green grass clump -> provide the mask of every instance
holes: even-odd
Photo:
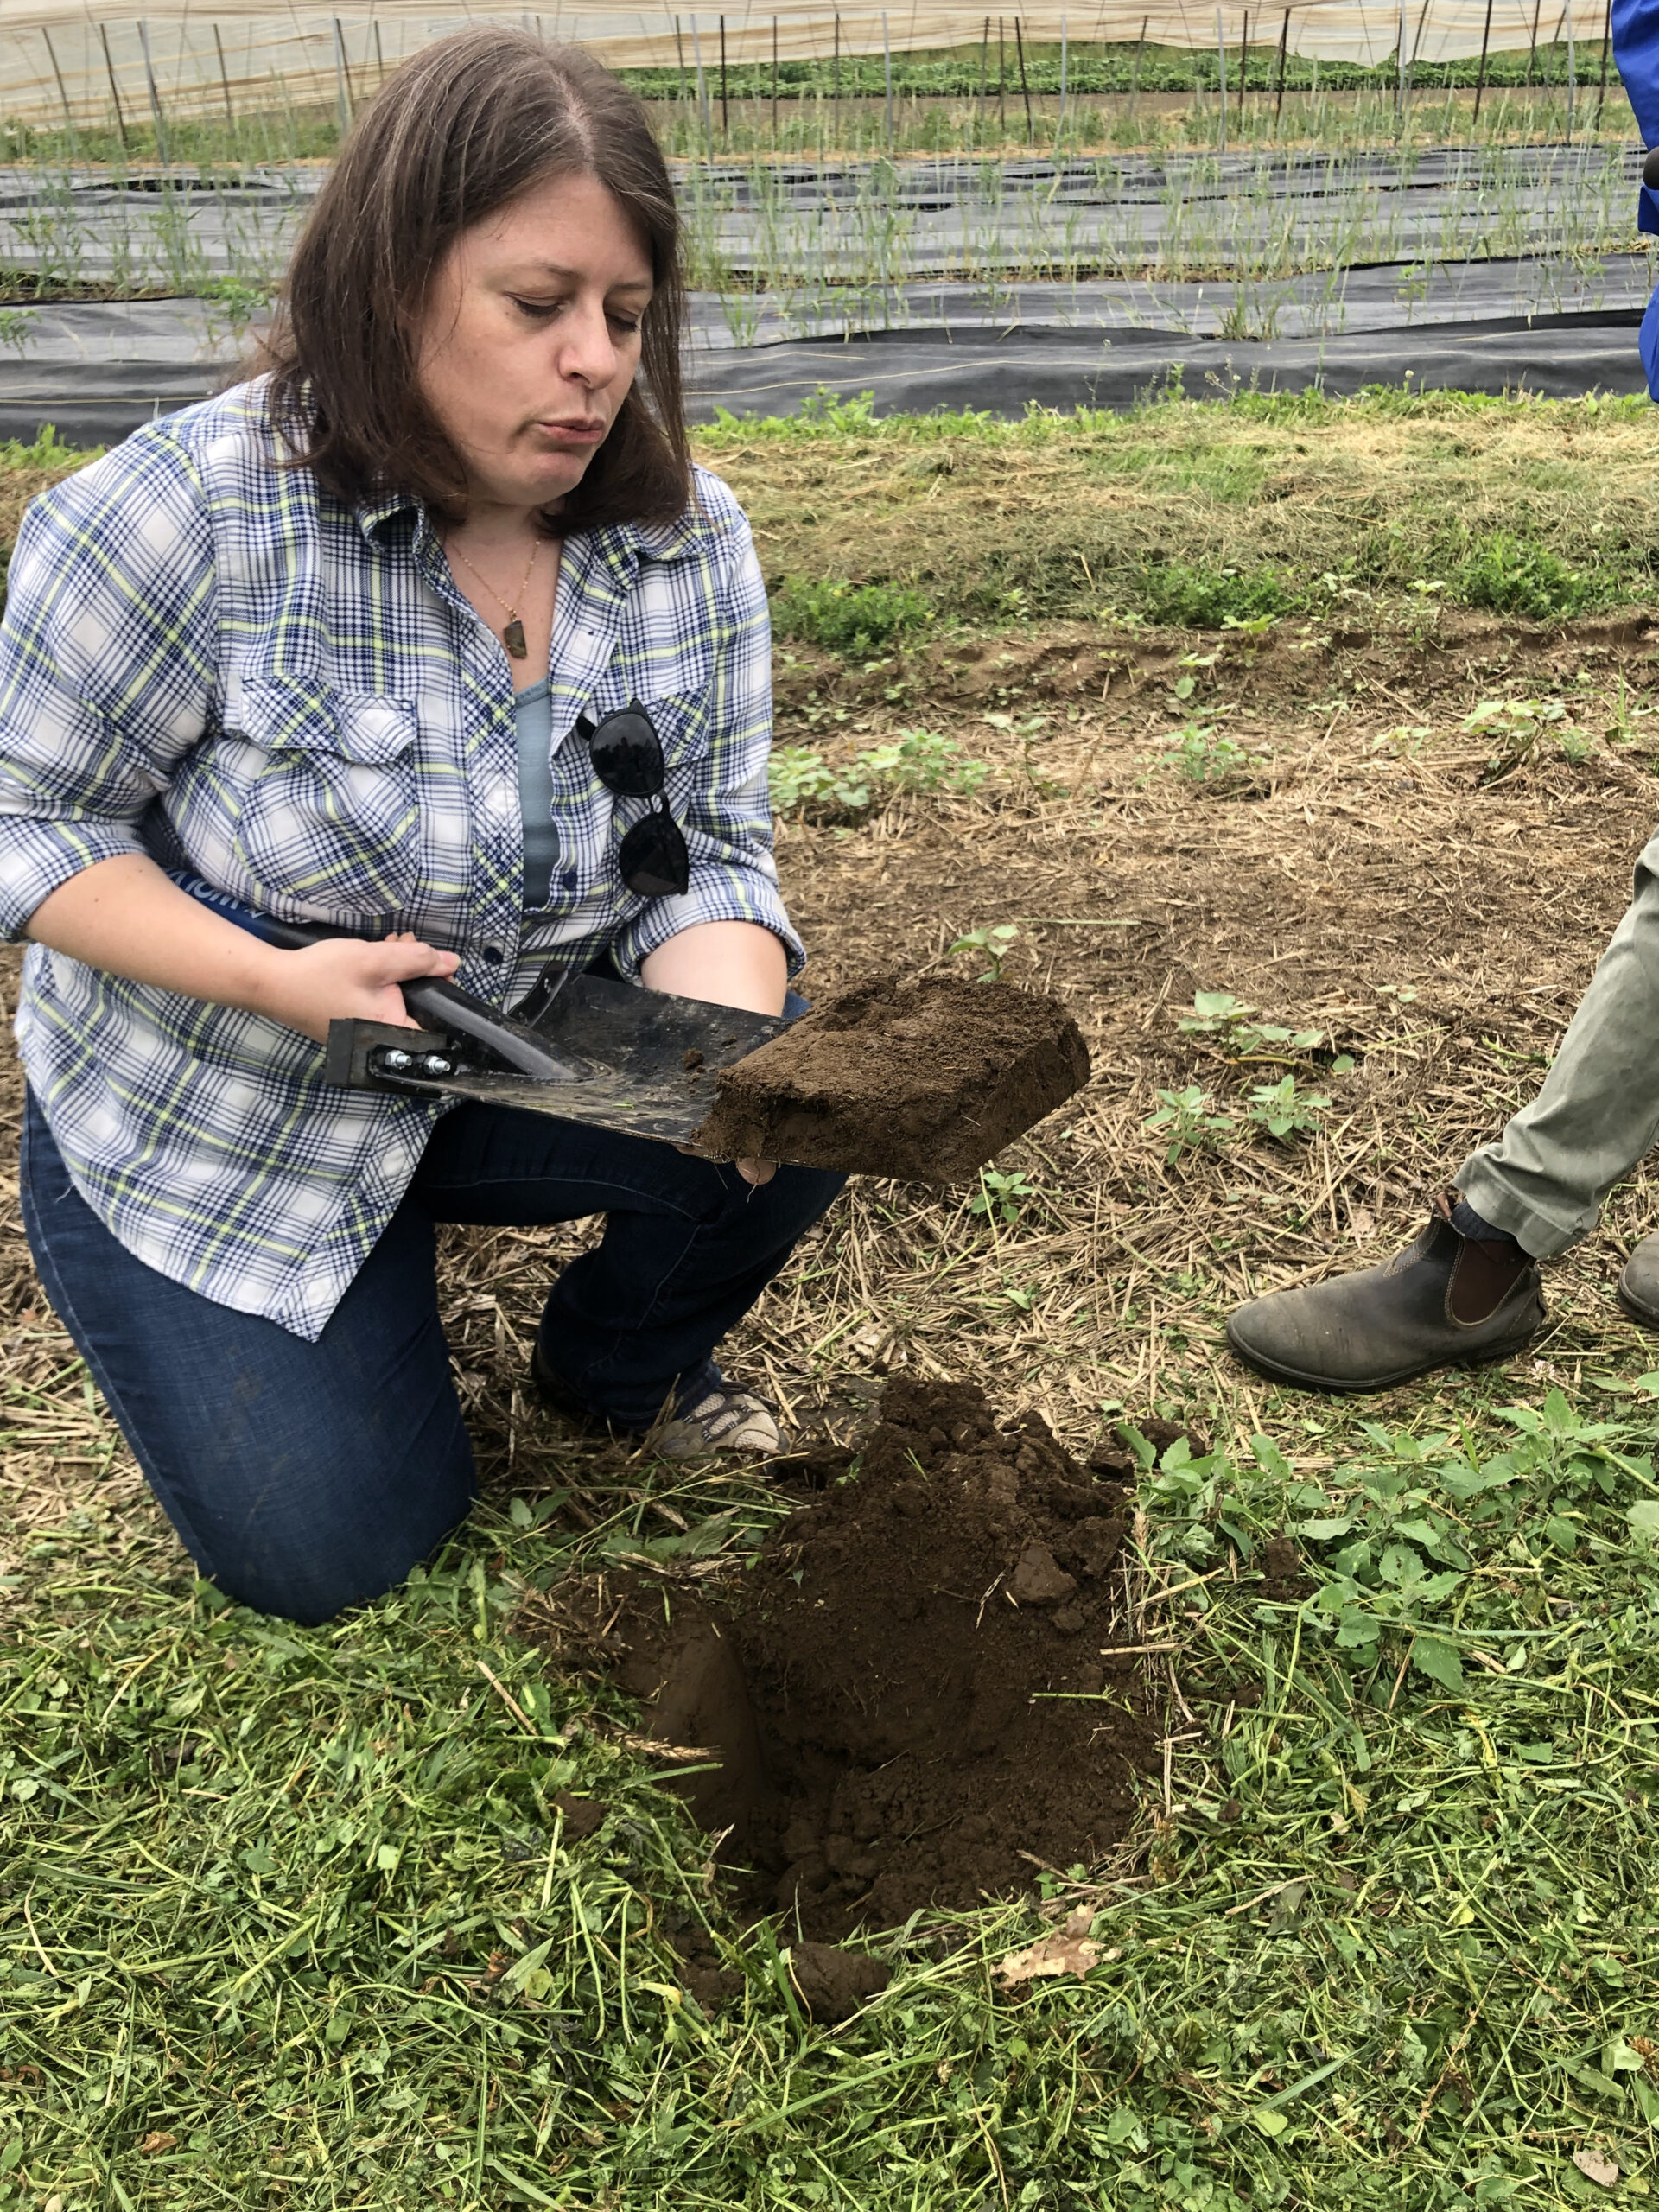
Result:
[[[887,649],[897,639],[925,626],[932,615],[928,599],[911,587],[887,582],[857,584],[796,576],[786,578],[772,599],[773,629],[784,639],[817,645],[854,658],[865,658]]]
[[[1263,617],[1277,618],[1299,603],[1278,572],[1262,568],[1245,572],[1230,566],[1206,569],[1173,560],[1147,563],[1136,581],[1135,595],[1141,611],[1152,620],[1172,626],[1214,629]]]
[[[1593,581],[1546,545],[1529,541],[1501,529],[1479,540],[1448,579],[1452,595],[1465,605],[1541,621],[1571,617],[1595,603],[1599,595]]]

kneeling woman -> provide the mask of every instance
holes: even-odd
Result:
[[[450,1110],[325,1085],[321,1045],[332,1017],[404,1021],[400,982],[437,975],[510,1007],[551,957],[703,1000],[776,1014],[801,954],[780,900],[770,849],[767,609],[747,524],[726,488],[688,463],[679,385],[680,280],[673,191],[640,108],[597,64],[516,33],[476,29],[429,48],[386,86],[343,151],[297,249],[269,373],[144,430],[34,505],[19,537],[0,649],[0,926],[31,939],[17,1027],[30,1087],[22,1165],[25,1223],[44,1284],[197,1567],[243,1603],[310,1622],[388,1589],[464,1516],[474,1475],[437,1314],[434,1223],[544,1224],[603,1212],[604,1238],[552,1284],[532,1364],[543,1397],[679,1453],[776,1445],[767,1408],[724,1381],[711,1356],[838,1187],[824,1173],[710,1164],[661,1144],[474,1103]],[[662,787],[640,798],[607,788],[585,733],[637,700],[661,740]],[[277,951],[194,902],[168,876],[187,868],[254,908],[373,935]]]

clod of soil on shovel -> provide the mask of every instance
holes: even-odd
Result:
[[[845,994],[797,1021],[784,1033],[719,1073],[715,1109],[692,1140],[697,1148],[717,1158],[778,1158],[803,1165],[938,1184],[969,1176],[1078,1090],[1090,1077],[1089,1056],[1075,1020],[1056,1000],[1004,985],[936,976],[907,982],[885,978]]]
[[[1123,1834],[1131,1816],[1133,1777],[1151,1766],[1155,1737],[1139,1656],[1112,1647],[1137,1643],[1114,1567],[1125,1527],[1125,1493],[1093,1479],[1060,1448],[1039,1416],[1000,1427],[978,1388],[892,1379],[852,1479],[836,1483],[776,1529],[741,1582],[721,1592],[617,1573],[558,1585],[524,1628],[551,1643],[561,1662],[594,1664],[645,1701],[649,1732],[721,1762],[683,1782],[694,1815],[709,1829],[732,1831],[721,1854],[752,1904],[797,1915],[803,1938],[834,1942],[860,1927],[889,1927],[931,1904],[962,1908],[1032,1882],[1034,1860],[1062,1867],[1097,1859]]]

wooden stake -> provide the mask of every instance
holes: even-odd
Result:
[[[721,93],[722,124],[722,143],[729,143],[728,81],[726,27],[726,17],[722,13],[719,18]]]
[[[1001,136],[1006,140],[1007,132],[1006,112],[1006,65],[1005,19],[998,17],[999,59],[998,87],[999,96],[999,129]]]
[[[343,31],[340,17],[334,16],[333,21],[337,88],[337,99],[342,138],[349,130],[352,119],[352,109],[349,83],[346,70]]]
[[[1533,81],[1533,74],[1536,61],[1537,41],[1541,0],[1535,0],[1535,7],[1527,67],[1524,82],[1526,89],[1531,90]]]
[[[776,151],[779,130],[779,18],[775,14],[772,20],[772,112],[774,148]]]
[[[1149,22],[1148,16],[1144,16],[1136,44],[1133,63],[1128,116],[1133,120],[1138,97],[1138,80]]]
[[[48,29],[42,25],[42,35],[60,94],[72,156],[78,158],[79,151],[76,130],[67,99],[65,85]]]
[[[1493,7],[1493,0],[1486,0],[1486,4],[1473,114],[1473,122],[1478,124],[1485,79]],[[1611,0],[1609,0],[1609,14],[1611,16]]]
[[[696,13],[690,17],[697,98],[703,124],[706,150],[712,160],[712,118],[706,79],[701,56],[700,40]]]
[[[1222,11],[1218,6],[1216,11],[1219,86],[1219,123],[1218,156],[1224,158],[1226,149],[1226,133],[1228,92],[1225,48]]]
[[[1067,16],[1063,12],[1061,19],[1059,99],[1059,106],[1056,133],[1056,147],[1058,150],[1064,135],[1068,86],[1068,58]]]
[[[881,16],[883,32],[886,113],[886,137],[889,155],[893,151],[894,137],[893,66],[887,13],[884,9]]]
[[[1239,98],[1236,105],[1236,112],[1240,130],[1243,129],[1245,99],[1248,84],[1249,13],[1248,10],[1243,14],[1240,54],[1241,59]]]
[[[1014,23],[1018,63],[1027,126],[1027,143],[1034,143],[1034,123],[1033,118],[1031,98],[1023,48],[1021,21],[1016,16]]]
[[[1607,0],[1607,4],[1599,84],[1598,99],[1594,128],[1599,131],[1606,91],[1609,61],[1611,43],[1611,0]]]
[[[1275,133],[1280,126],[1285,88],[1287,51],[1287,38],[1291,10],[1285,9],[1279,46],[1277,82],[1274,114]]]
[[[137,22],[150,106],[158,153],[164,168],[171,167],[160,99],[153,72],[146,22],[142,19]]]
[[[384,87],[385,71],[380,24],[377,17],[373,24],[373,31],[377,74],[377,89]]]
[[[213,29],[221,82],[222,93],[233,149],[235,145],[235,118],[219,23],[215,21]]]
[[[121,105],[107,35],[107,27],[100,21],[99,27],[118,133],[124,152],[129,149],[129,137]]]

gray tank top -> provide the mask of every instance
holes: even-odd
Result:
[[[552,874],[561,850],[558,832],[552,817],[551,730],[550,677],[516,694],[515,712],[518,781],[524,836],[524,899],[526,910],[543,909],[550,904]]]

